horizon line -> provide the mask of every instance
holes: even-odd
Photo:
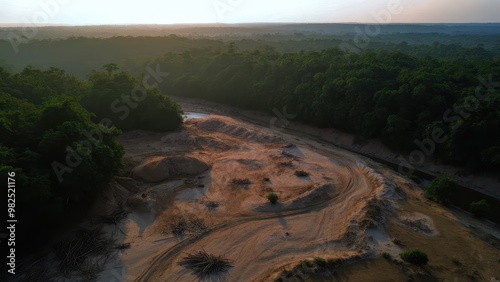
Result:
[[[181,25],[190,26],[198,26],[221,25],[233,26],[240,25],[287,25],[300,24],[304,25],[323,24],[343,24],[347,25],[351,24],[378,25],[447,25],[445,24],[454,25],[462,25],[485,24],[500,24],[500,22],[399,22],[389,23],[367,22],[254,22],[234,23],[212,22],[208,22],[206,23],[128,23],[106,24],[66,24],[62,23],[46,24],[15,23],[0,23],[0,28],[5,27],[24,27],[28,26],[45,27],[84,27],[121,26],[183,26]]]

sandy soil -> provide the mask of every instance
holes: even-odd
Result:
[[[187,121],[183,129],[177,132],[165,134],[136,131],[125,134],[120,139],[126,149],[126,166],[121,177],[117,177],[113,185],[118,195],[108,195],[106,201],[118,202],[123,198],[127,209],[131,211],[127,218],[116,226],[108,226],[108,232],[120,241],[130,243],[131,247],[118,253],[100,277],[100,281],[194,281],[199,280],[193,273],[177,264],[186,254],[202,250],[231,259],[235,265],[226,274],[205,279],[207,281],[272,281],[285,269],[289,269],[303,259],[318,256],[329,258],[356,259],[361,262],[340,268],[340,280],[365,281],[367,277],[386,277],[382,280],[397,281],[409,275],[395,272],[391,275],[381,267],[400,268],[380,258],[384,252],[399,260],[398,253],[409,247],[419,247],[430,255],[430,266],[422,271],[437,279],[453,279],[457,277],[482,278],[487,279],[500,277],[500,251],[477,237],[469,225],[493,238],[500,238],[498,228],[443,208],[424,199],[419,189],[407,179],[368,159],[333,146],[329,146],[301,135],[276,130],[206,111],[211,115]],[[188,226],[184,234],[176,234],[172,228],[182,221]],[[270,204],[266,197],[271,191],[279,195],[279,202],[275,205]],[[461,260],[465,266],[457,270],[450,262],[452,256]],[[185,111],[200,110],[199,106],[182,103]],[[308,176],[296,176],[295,171],[306,171]],[[250,183],[246,184],[235,179],[248,179]],[[189,170],[191,163],[200,169]],[[176,165],[181,157],[184,165]]]
[[[357,140],[353,135],[330,128],[320,128],[294,121],[293,117],[295,113],[289,113],[284,109],[275,109],[274,116],[255,111],[244,110],[229,106],[202,100],[179,97],[174,97],[176,101],[180,103],[185,111],[221,114],[234,117],[272,129],[275,134],[279,135],[285,133],[322,140],[332,145],[351,151],[399,165],[402,163],[399,158],[403,158],[408,162],[409,156],[400,154],[389,149],[378,140],[374,139],[366,140]],[[500,199],[500,178],[495,173],[478,173],[466,175],[463,169],[453,166],[446,165],[439,163],[431,155],[426,158],[425,163],[419,166],[414,166],[419,170],[435,176],[444,174],[450,176],[459,181],[461,185],[491,196]],[[401,172],[406,173],[408,170],[405,166]],[[419,149],[416,145],[414,149]]]

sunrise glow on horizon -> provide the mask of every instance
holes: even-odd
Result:
[[[208,0],[160,1],[149,0],[135,1],[128,0],[124,1],[113,0],[101,1],[89,0],[85,1],[77,0],[29,0],[23,1],[5,0],[1,2],[0,17],[0,23],[5,24],[31,23],[44,24],[85,25],[122,24],[164,24],[187,23],[258,23],[291,22],[303,23],[378,22],[377,16],[385,13],[396,6],[397,12],[391,13],[390,23],[454,23],[477,22],[500,22],[500,0],[444,0],[440,1],[426,0],[419,1],[415,0],[371,0],[319,0],[315,1],[299,0],[276,0],[272,1],[258,0]]]

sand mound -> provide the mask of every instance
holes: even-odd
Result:
[[[211,149],[225,150],[229,150],[235,147],[220,139],[212,136],[195,136],[185,131],[181,131],[183,132],[173,133],[166,135],[161,138],[161,142],[166,143],[170,145],[174,145],[178,146],[181,145],[185,145],[199,147],[207,147]]]
[[[147,182],[159,182],[165,180],[170,176],[169,169],[169,163],[168,158],[162,157],[154,157],[145,161],[134,168],[132,172],[133,179],[141,180]]]
[[[166,180],[172,175],[197,175],[209,169],[209,165],[206,163],[196,158],[190,157],[160,157],[152,157],[146,160],[137,166],[132,171],[132,177],[135,179],[151,183],[160,182]]]
[[[173,158],[169,158],[169,160],[173,165],[173,170],[175,174],[181,174],[196,175],[201,173],[209,169],[209,165],[202,161],[196,158],[190,157],[171,157]]]
[[[260,130],[256,128],[240,125],[242,124],[230,118],[224,117],[209,117],[204,119],[200,119],[195,125],[200,128],[208,131],[219,132],[238,138],[243,139],[250,140],[263,143],[279,143],[283,141],[280,138],[267,134]]]

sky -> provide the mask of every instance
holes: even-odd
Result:
[[[335,23],[339,22],[386,23],[435,23],[500,22],[500,0],[174,0],[18,0],[0,0],[0,24],[32,24],[41,25],[52,24],[75,25],[132,24],[215,23],[265,23],[282,22]]]

